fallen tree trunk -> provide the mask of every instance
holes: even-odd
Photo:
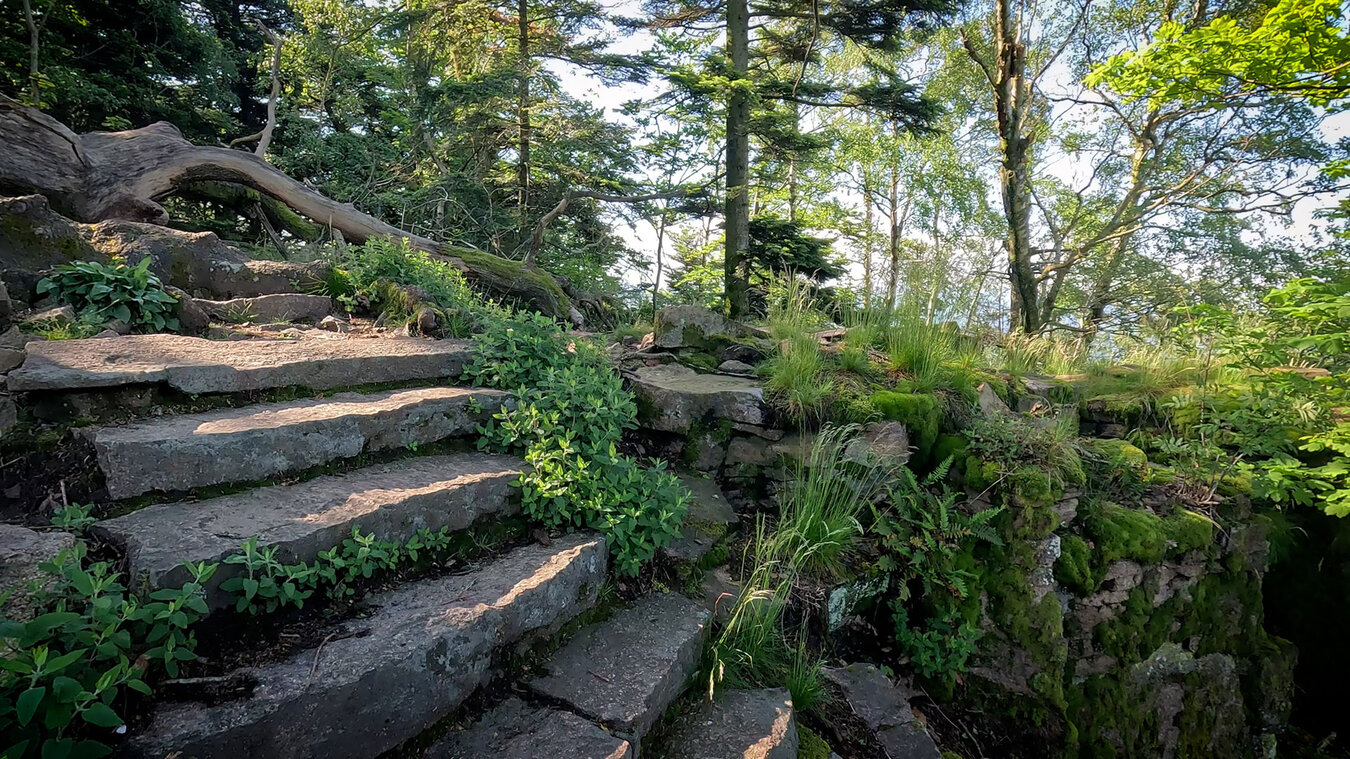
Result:
[[[317,224],[338,231],[347,240],[359,243],[374,238],[407,239],[412,246],[442,258],[463,271],[468,279],[493,295],[529,305],[550,316],[577,321],[578,313],[554,278],[539,270],[485,253],[445,247],[433,240],[406,232],[348,205],[331,199],[284,174],[252,153],[220,147],[198,146],[187,141],[175,126],[162,122],[129,131],[77,134],[54,118],[0,95],[0,190],[0,194],[40,194],[46,196],[57,211],[77,221],[89,223],[115,219],[166,225],[169,217],[157,200],[204,182],[225,182],[245,186],[285,204]]]

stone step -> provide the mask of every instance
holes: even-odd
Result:
[[[162,383],[188,394],[235,393],[298,386],[318,390],[391,382],[456,378],[472,355],[468,342],[385,337],[373,338],[330,337],[281,340],[216,341],[176,335],[156,334],[74,340],[29,342],[25,363],[8,375],[8,389],[13,392],[34,391],[64,391]]]
[[[343,392],[329,397],[171,416],[121,426],[97,428],[84,433],[92,440],[110,497],[120,499],[155,491],[183,491],[204,486],[251,481],[352,457],[364,452],[401,448],[471,434],[510,398],[499,390],[433,387],[363,394]]]
[[[873,664],[851,664],[837,668],[824,668],[823,673],[826,680],[840,690],[845,703],[872,734],[889,759],[941,759],[941,755],[933,739],[922,722],[916,718],[908,700],[916,694],[904,684],[896,684]]]
[[[796,759],[799,741],[790,693],[785,688],[774,689],[721,691],[713,702],[704,701],[698,709],[682,718],[669,735],[661,756],[665,759]]]
[[[124,548],[130,576],[146,578],[151,588],[180,587],[191,578],[183,562],[219,563],[252,536],[260,548],[277,547],[277,559],[285,563],[313,562],[320,552],[342,543],[355,528],[384,540],[406,541],[420,528],[462,530],[486,515],[503,516],[518,512],[517,491],[511,486],[524,463],[515,457],[478,453],[418,457],[291,485],[266,487],[198,502],[179,502],[155,505],[93,525],[96,533]],[[228,607],[231,598],[218,587],[227,579],[243,572],[237,565],[221,564],[206,586],[207,601],[214,610]]]
[[[500,759],[627,759],[633,755],[629,743],[574,714],[559,709],[532,707],[515,697],[508,699],[472,725],[450,734],[433,744],[423,755],[423,759],[480,759],[484,757]]]
[[[479,570],[468,574],[417,581],[367,599],[374,613],[347,622],[318,649],[302,651],[281,662],[248,670],[258,683],[250,698],[208,706],[191,703],[162,706],[145,729],[118,748],[121,755],[159,759],[168,756],[201,759],[310,759],[314,757],[368,759],[394,748],[453,712],[487,677],[495,653],[531,634],[550,632],[594,603],[607,566],[607,548],[602,537],[572,534],[547,546],[533,545],[517,549]]]
[[[708,630],[709,612],[696,603],[676,594],[652,594],[640,599],[634,607],[622,610],[604,622],[585,629],[558,651],[544,667],[546,674],[529,685],[538,694],[561,703],[627,738],[636,746],[647,731],[661,718],[669,704],[683,692],[699,663]]]
[[[279,323],[286,322],[318,322],[335,310],[331,297],[296,293],[286,293],[225,300],[193,299],[213,320],[231,322]]]
[[[697,564],[725,537],[729,525],[737,523],[739,518],[716,482],[708,478],[683,474],[678,476],[681,482],[691,493],[688,509],[678,537],[661,550],[662,554],[672,561]]]

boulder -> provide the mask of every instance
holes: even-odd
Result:
[[[749,364],[736,360],[727,360],[719,364],[717,368],[718,372],[733,374],[748,375],[753,375],[755,372],[755,368]]]
[[[672,365],[641,367],[632,373],[634,391],[639,397],[640,416],[639,421],[649,428],[661,431],[683,433],[700,423],[723,420],[766,427],[771,414],[764,402],[764,392],[761,383],[745,378],[701,374],[681,365]]]
[[[883,421],[868,424],[861,433],[848,444],[845,450],[845,458],[861,465],[893,468],[905,465],[911,457],[913,450],[906,427],[898,421]]]
[[[8,319],[15,309],[12,301],[9,296],[8,291],[3,281],[4,280],[0,280],[0,320]]]
[[[229,322],[250,321],[256,323],[317,322],[328,316],[333,309],[332,299],[327,296],[311,295],[296,293],[283,293],[220,301],[206,300],[196,301],[213,320]]]
[[[824,668],[823,673],[827,681],[838,687],[853,713],[872,731],[890,759],[939,759],[940,755],[934,742],[924,725],[916,717],[909,703],[913,693],[908,687],[892,683],[888,677],[872,664],[852,664],[838,668]]]
[[[985,416],[1004,415],[1012,413],[1008,406],[989,383],[981,383],[978,388],[978,408]]]
[[[668,741],[664,755],[668,759],[796,759],[799,742],[791,696],[785,688],[722,691],[713,702],[704,701],[698,709],[684,717],[675,727]]]
[[[198,302],[181,289],[171,286],[166,286],[165,291],[177,299],[175,310],[180,326],[180,332],[189,335],[202,335],[207,331],[210,325],[210,317]]]
[[[5,615],[17,620],[30,619],[36,611],[32,605],[32,591],[49,583],[53,579],[40,568],[40,564],[56,559],[61,552],[74,546],[75,538],[72,534],[64,532],[39,532],[16,525],[0,524],[0,595],[11,594],[0,609]]]
[[[739,342],[727,346],[718,353],[718,360],[722,362],[731,361],[738,361],[750,365],[757,364],[768,357],[769,351],[752,344]]]
[[[725,336],[732,332],[730,324],[724,317],[707,309],[690,305],[677,305],[663,308],[657,313],[653,333],[655,346],[668,349],[679,348],[709,349],[715,347],[714,336]]]
[[[22,349],[0,348],[0,374],[4,374],[17,367],[23,363],[25,355]]]
[[[715,481],[710,479],[680,474],[681,483],[692,493],[680,535],[661,551],[666,557],[677,561],[696,562],[709,553],[725,535],[728,525],[738,522],[739,518]]]

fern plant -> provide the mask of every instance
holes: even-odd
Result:
[[[906,652],[915,666],[925,677],[952,674],[963,670],[979,634],[973,620],[972,588],[974,580],[972,549],[980,543],[1002,544],[1001,538],[992,521],[1002,513],[1002,506],[969,513],[957,503],[958,495],[943,484],[952,460],[948,457],[921,481],[909,469],[903,469],[892,489],[888,508],[873,507],[873,530],[879,537],[884,551],[876,566],[891,575],[897,592],[892,602],[897,641]],[[911,605],[911,589],[917,583],[923,594]]]

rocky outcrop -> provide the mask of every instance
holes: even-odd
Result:
[[[39,568],[41,564],[55,560],[61,552],[74,547],[75,539],[72,534],[64,532],[39,532],[16,525],[0,524],[0,597],[8,596],[0,609],[9,618],[23,622],[33,616],[32,593],[55,579]]]
[[[159,759],[163,757],[294,759],[323,756],[335,759],[366,759],[392,749],[451,713],[486,679],[495,654],[528,634],[552,631],[591,605],[605,576],[607,551],[603,539],[575,534],[545,546],[522,547],[471,573],[416,581],[368,599],[372,614],[346,623],[318,649],[302,650],[281,661],[248,671],[258,682],[250,697],[217,705],[183,704],[160,709],[149,728],[122,746],[123,755]]]
[[[725,690],[718,693],[714,701],[704,703],[692,713],[685,715],[675,727],[667,742],[666,759],[796,759],[799,742],[796,723],[790,693],[785,689]]]
[[[691,305],[667,306],[657,312],[653,330],[653,341],[655,346],[668,349],[689,348],[705,350],[721,348],[733,333],[738,331],[735,326],[721,315],[700,307]]]
[[[293,484],[267,487],[196,502],[180,502],[150,506],[94,525],[94,532],[124,549],[129,573],[154,588],[179,587],[192,579],[186,564],[217,563],[238,551],[241,542],[253,537],[259,550],[276,549],[279,562],[313,562],[319,553],[338,545],[356,529],[387,541],[405,542],[419,530],[465,529],[481,518],[508,516],[518,511],[517,492],[509,484],[519,476],[523,462],[507,456],[474,453],[420,457]],[[211,608],[224,609],[232,599],[219,586],[244,570],[237,565],[223,563],[203,586]]]
[[[705,375],[680,365],[645,366],[631,373],[632,387],[638,398],[640,423],[649,428],[666,432],[685,433],[697,425],[715,424],[721,421],[754,425],[768,425],[771,421],[770,411],[765,404],[763,386],[755,380],[719,375]]]
[[[544,665],[545,674],[531,682],[530,687],[536,692],[610,728],[637,745],[670,705],[684,690],[697,667],[708,632],[709,614],[701,606],[676,594],[652,594],[641,599],[632,608],[621,610],[605,622],[583,630]]]
[[[500,391],[443,387],[388,391],[370,394],[342,393],[330,397],[166,417],[115,427],[96,428],[86,433],[93,445],[111,497],[119,499],[154,491],[180,491],[211,485],[252,481],[353,457],[363,452],[402,448],[470,434],[509,400],[508,395]]]
[[[827,681],[839,689],[845,703],[871,733],[890,759],[940,759],[938,749],[923,723],[917,719],[909,703],[914,694],[902,685],[894,683],[873,664],[852,664],[844,667],[823,669],[823,673]]]
[[[10,391],[62,391],[160,383],[189,394],[232,393],[296,386],[317,390],[396,381],[439,379],[457,377],[471,354],[467,343],[403,338],[214,341],[175,335],[155,334],[102,339],[47,341],[28,344],[25,363],[7,376]]]

